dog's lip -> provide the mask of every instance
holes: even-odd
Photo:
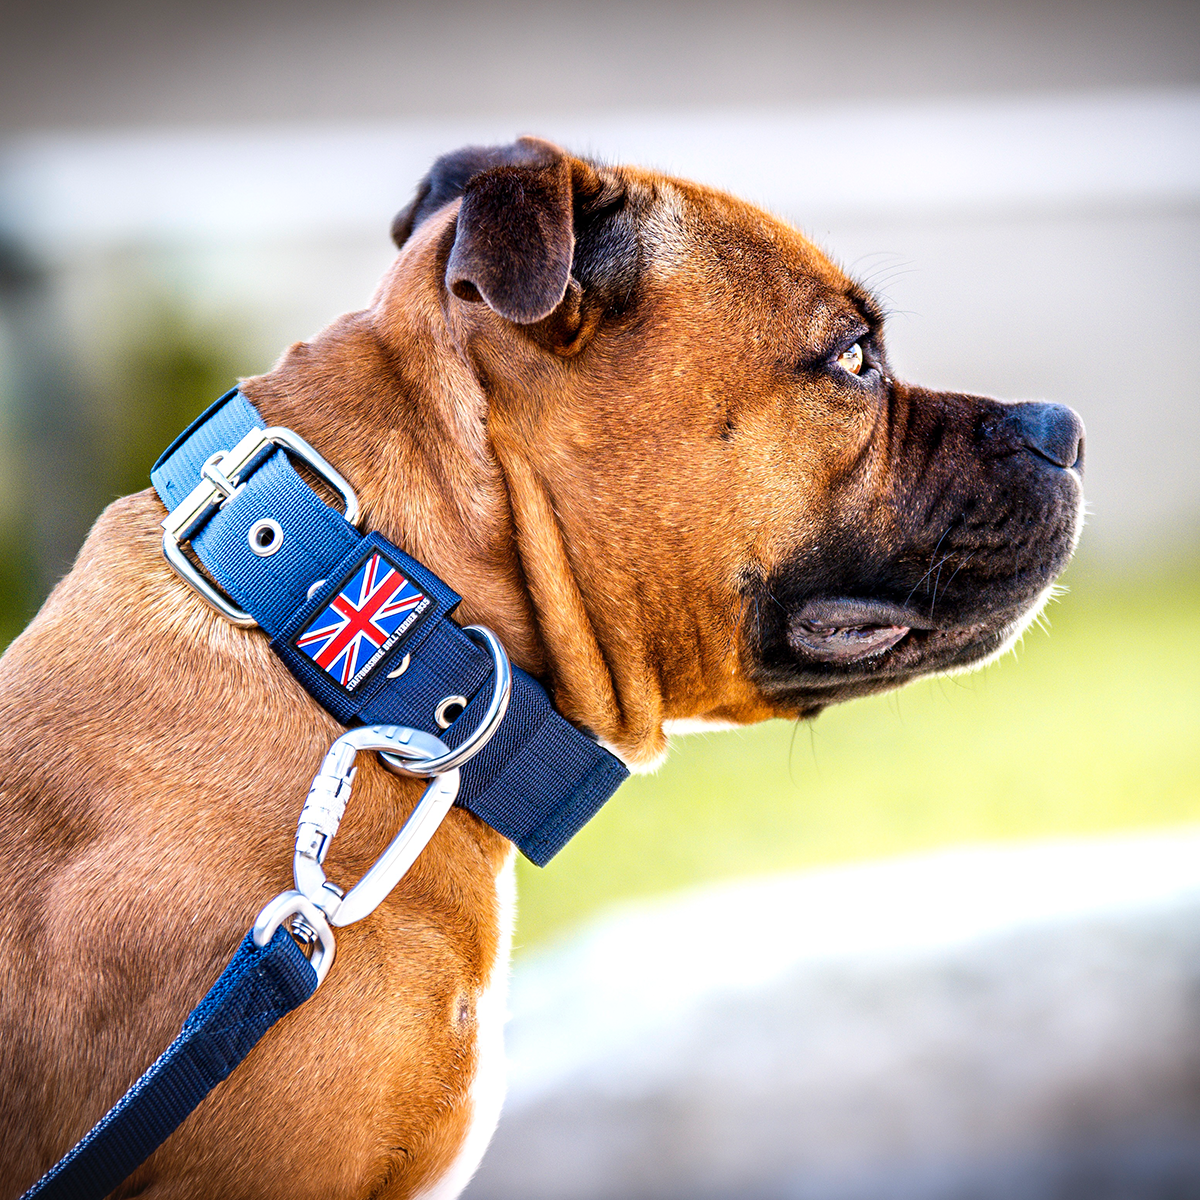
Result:
[[[910,609],[883,601],[863,599],[820,599],[810,601],[789,618],[788,641],[793,650],[807,658],[829,663],[854,663],[880,656],[903,640],[914,629],[928,630],[934,626]]]
[[[808,601],[791,617],[791,621],[825,627],[856,627],[860,626],[903,627],[914,629],[932,629],[936,627],[929,618],[908,607],[880,600],[852,598],[822,598]]]

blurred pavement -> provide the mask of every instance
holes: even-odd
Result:
[[[509,1033],[510,1094],[495,1142],[466,1195],[471,1200],[718,1200],[1084,1200],[1200,1196],[1200,830],[1166,834],[971,849],[721,886],[612,914],[561,946],[520,959],[514,976]]]

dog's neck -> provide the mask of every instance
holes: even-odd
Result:
[[[403,257],[386,280],[373,308],[341,318],[309,343],[296,343],[269,374],[246,381],[242,389],[269,423],[289,426],[309,440],[353,483],[363,503],[364,528],[375,528],[433,570],[464,597],[458,619],[487,624],[499,633],[514,661],[549,686],[558,710],[636,767],[659,762],[665,750],[663,693],[647,647],[638,643],[636,627],[617,630],[618,643],[601,644],[591,613],[605,598],[589,596],[580,585],[552,505],[527,455],[502,450],[489,432],[486,397],[434,298],[410,291],[402,304],[393,293],[409,285]]]

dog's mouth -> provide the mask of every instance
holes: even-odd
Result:
[[[867,669],[895,660],[897,655],[906,660],[922,653],[929,642],[958,641],[978,635],[979,625],[940,630],[928,617],[912,609],[882,601],[862,599],[823,599],[810,601],[788,618],[787,641],[791,650],[800,660],[815,664],[843,665],[862,664]]]
[[[913,618],[900,608],[872,601],[824,600],[809,603],[789,620],[788,643],[803,657],[821,662],[845,664],[858,662],[880,656],[903,640],[913,630]]]
[[[791,629],[790,642],[820,662],[850,663],[878,656],[900,642],[911,630],[905,626],[831,626],[803,621]]]
[[[802,715],[811,715],[829,703],[890,689],[924,675],[976,667],[1000,652],[1027,623],[1030,614],[1040,608],[1037,597],[1008,597],[988,604],[952,602],[934,614],[885,599],[810,598],[790,607],[767,591],[768,602],[756,605],[757,681],[764,692]]]
[[[786,636],[794,665],[816,672],[812,682],[830,672],[845,679],[839,668],[850,667],[852,673],[872,677],[919,672],[931,665],[929,659],[950,661],[986,652],[1007,620],[994,618],[964,622],[936,623],[927,614],[883,600],[811,600],[787,619]]]

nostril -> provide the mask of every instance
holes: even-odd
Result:
[[[1027,403],[1015,406],[1014,414],[1022,443],[1040,457],[1059,467],[1082,470],[1084,451],[1084,425],[1076,412],[1065,405],[1044,403]]]

